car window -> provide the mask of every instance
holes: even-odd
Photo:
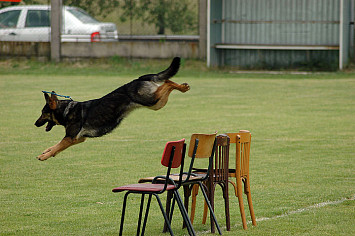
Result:
[[[84,11],[80,9],[68,9],[69,12],[79,20],[83,23],[85,24],[90,23],[99,23],[99,21],[94,18]]]
[[[49,27],[50,25],[50,17],[49,10],[28,10],[26,20],[25,27]]]
[[[0,28],[16,28],[19,17],[21,10],[12,10],[14,11],[9,11],[1,13],[0,16]]]

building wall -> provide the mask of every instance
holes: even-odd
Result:
[[[210,61],[210,65],[231,65],[243,67],[270,67],[274,68],[283,67],[295,67],[302,65],[330,64],[339,65],[339,50],[343,50],[342,59],[346,62],[348,57],[351,26],[350,24],[351,0],[210,0]],[[234,45],[244,45],[245,49],[216,49],[217,44]],[[344,36],[341,44],[339,36],[342,30]],[[285,46],[283,50],[275,49],[275,46]],[[344,14],[341,21],[341,6]],[[262,50],[254,46],[263,46]]]

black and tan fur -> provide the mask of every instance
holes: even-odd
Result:
[[[46,131],[50,131],[54,125],[64,125],[66,134],[64,138],[57,144],[47,149],[40,155],[36,158],[42,161],[56,155],[60,152],[73,145],[83,142],[88,137],[100,137],[110,132],[118,126],[125,116],[134,109],[140,107],[146,107],[154,110],[158,110],[165,106],[168,100],[169,95],[174,89],[184,92],[188,91],[190,87],[187,83],[182,84],[178,84],[170,80],[179,70],[180,62],[180,58],[175,57],[169,68],[157,74],[151,74],[145,75],[122,86],[101,98],[82,102],[67,100],[59,100],[56,95],[51,94],[51,98],[46,92],[45,95],[46,104],[42,110],[42,114],[34,124],[38,127],[42,126],[48,122],[46,127]]]

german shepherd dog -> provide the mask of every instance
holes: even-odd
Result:
[[[175,89],[184,93],[190,89],[188,83],[178,84],[170,80],[178,71],[180,66],[180,58],[175,57],[169,67],[165,70],[157,74],[150,74],[144,75],[120,87],[108,94],[98,99],[80,102],[69,100],[59,100],[54,91],[50,97],[46,92],[44,95],[46,103],[42,110],[42,114],[35,123],[38,128],[48,123],[45,130],[48,132],[56,125],[63,125],[65,128],[65,137],[57,144],[43,151],[41,155],[37,156],[37,159],[42,161],[56,155],[60,152],[71,146],[85,141],[86,137],[100,137],[110,132],[117,127],[124,118],[133,110],[140,107],[146,107],[157,111],[166,105],[170,93]]]

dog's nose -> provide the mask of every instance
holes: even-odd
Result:
[[[46,122],[46,120],[38,119],[35,123],[34,125],[38,127],[39,127],[43,126]]]

